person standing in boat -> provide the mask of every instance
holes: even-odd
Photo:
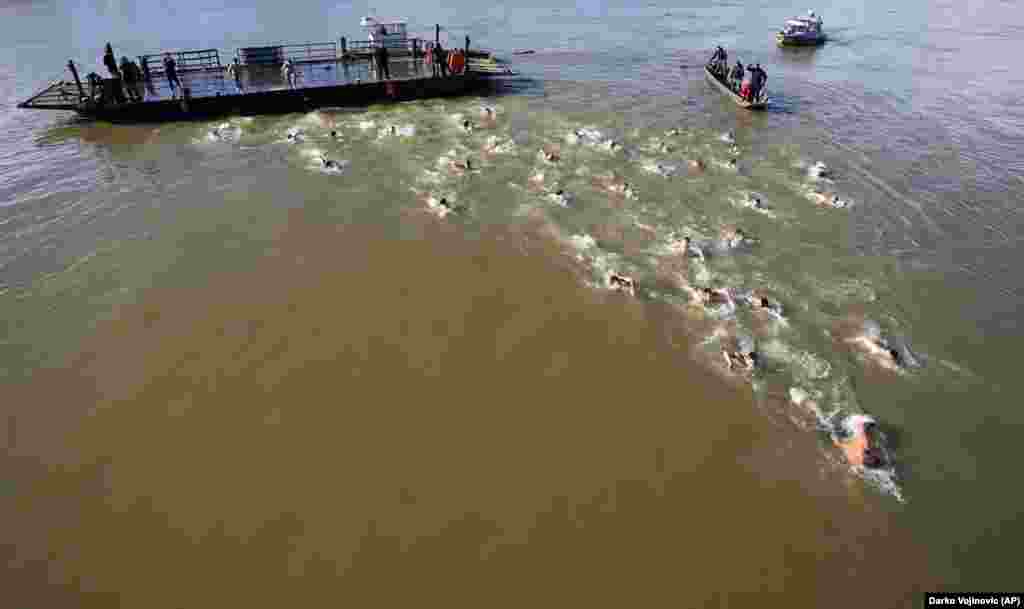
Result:
[[[176,70],[176,63],[171,53],[166,53],[163,59],[163,63],[167,80],[172,93],[172,98],[177,96],[176,88],[182,88],[182,86]]]
[[[752,78],[751,101],[756,101],[760,99],[767,76],[760,64],[756,64],[752,69]]]
[[[758,88],[757,93],[759,99],[765,95],[765,90],[767,79],[767,75],[766,71],[761,68],[760,64],[757,64],[757,68],[759,76]]]

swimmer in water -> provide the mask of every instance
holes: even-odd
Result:
[[[694,258],[704,261],[705,257],[703,250],[696,244],[692,240],[689,236],[685,236],[680,243],[679,249],[682,254],[687,257]]]
[[[734,132],[730,131],[725,133],[720,136],[721,141],[730,144],[735,144],[735,137]]]
[[[899,370],[904,366],[905,362],[901,353],[898,349],[892,348],[884,338],[880,337],[870,337],[866,332],[852,338],[846,339],[847,342],[859,348],[881,366],[891,370]]]
[[[877,433],[877,423],[872,417],[864,415],[854,415],[846,418],[832,435],[834,444],[841,449],[848,463],[854,467],[879,468],[885,466],[885,460],[880,447],[874,437]]]
[[[541,149],[540,152],[545,161],[552,164],[556,163],[560,161],[560,153],[556,150],[551,150]]]
[[[727,162],[727,167],[732,170],[738,170],[738,163],[737,159],[733,158]]]
[[[756,351],[752,350],[748,352],[743,350],[731,351],[723,348],[722,353],[729,371],[748,373],[754,372],[759,363],[759,356]]]
[[[723,289],[714,289],[705,287],[695,288],[684,281],[680,287],[690,296],[693,305],[705,308],[712,306],[721,306],[734,307],[733,301],[727,290]]]
[[[728,249],[735,249],[746,242],[747,242],[747,236],[741,228],[726,228],[722,230],[721,237],[721,241],[723,246]]]
[[[767,205],[763,201],[760,196],[755,195],[751,195],[748,200],[744,202],[744,206],[752,209],[764,211],[768,209]]]
[[[812,196],[816,205],[820,207],[827,207],[829,208],[842,209],[850,206],[850,202],[842,199],[836,194],[832,193],[826,193],[814,192]]]
[[[743,296],[742,301],[744,302],[754,310],[769,313],[782,318],[782,305],[777,302],[771,300],[763,294],[755,291]]]
[[[534,191],[541,190],[544,186],[545,178],[545,174],[542,172],[536,172],[528,178],[527,183],[528,188]]]
[[[674,128],[665,132],[666,137],[674,137],[680,135],[681,133],[679,129]]]
[[[829,178],[833,175],[831,171],[822,161],[818,161],[812,164],[808,170],[808,175],[812,178]]]
[[[468,120],[464,120],[462,124],[462,129],[468,133],[470,133],[473,131],[473,127],[470,121]]]
[[[459,213],[464,210],[463,206],[454,204],[448,201],[447,197],[443,197],[438,201],[438,205],[449,213]]]
[[[608,284],[610,288],[627,293],[631,296],[635,296],[637,287],[638,287],[637,282],[632,278],[613,272],[608,276]]]
[[[335,161],[330,159],[324,155],[321,154],[319,158],[321,163],[321,167],[325,169],[340,169],[339,164]]]
[[[488,119],[494,119],[496,115],[495,110],[491,107],[487,106],[483,106],[481,109],[481,116]]]
[[[558,190],[548,195],[555,203],[563,207],[568,207],[571,201],[571,195],[562,189],[558,189]]]
[[[673,150],[671,146],[666,142],[661,142],[658,148],[658,151],[663,154],[670,154]]]
[[[338,132],[335,130],[331,130],[329,136],[333,139],[337,139],[338,137]]]
[[[471,160],[467,158],[464,161],[454,160],[450,162],[449,166],[452,171],[459,174],[471,171],[473,170]]]

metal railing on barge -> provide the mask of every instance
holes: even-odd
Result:
[[[235,56],[243,67],[244,81],[258,76],[259,84],[246,82],[246,89],[259,90],[276,85],[267,79],[287,58],[296,64],[334,64],[334,75],[313,70],[298,70],[299,87],[339,84],[373,78],[368,60],[382,41],[358,40],[350,41],[343,37],[337,43],[329,42],[282,45],[250,46],[236,49]],[[216,49],[199,49],[145,54],[138,56],[139,66],[147,68],[160,92],[152,97],[165,98],[163,82],[165,74],[163,59],[168,55],[174,58],[177,71],[184,87],[188,87],[192,96],[229,94],[236,92],[226,73],[226,66],[221,60],[221,52]],[[68,67],[75,80],[57,79],[31,98],[17,105],[23,108],[74,110],[81,103],[97,95],[97,90],[90,85],[87,91],[82,82],[93,77],[81,79],[74,63],[69,61]],[[429,42],[419,37],[385,41],[392,58],[415,59],[424,55]],[[472,50],[466,63],[467,71],[485,74],[510,74],[509,68],[499,62],[489,53]],[[111,79],[100,79],[109,89]]]

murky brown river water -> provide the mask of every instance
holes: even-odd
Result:
[[[527,227],[496,229],[480,240],[431,221],[415,223],[412,238],[395,242],[373,226],[333,227],[307,223],[297,210],[269,252],[243,271],[211,278],[205,287],[155,290],[98,326],[72,364],[42,373],[15,411],[17,433],[10,466],[20,493],[3,511],[17,544],[4,558],[20,565],[13,606],[38,606],[47,594],[53,605],[179,607],[315,605],[330,602],[389,606],[430,601],[461,606],[662,604],[697,606],[890,605],[927,582],[926,551],[894,526],[877,496],[821,478],[814,439],[760,417],[742,387],[730,388],[693,365],[678,327],[662,311],[578,287],[570,268],[552,267],[550,246]],[[874,583],[849,594],[850,577]]]

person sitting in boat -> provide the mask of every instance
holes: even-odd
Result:
[[[746,67],[748,73],[744,75],[741,82],[739,94],[744,99],[748,101],[752,101],[753,73],[753,67],[751,66]]]
[[[734,91],[739,92],[741,83],[745,72],[743,64],[738,59],[730,75],[730,86]]]

